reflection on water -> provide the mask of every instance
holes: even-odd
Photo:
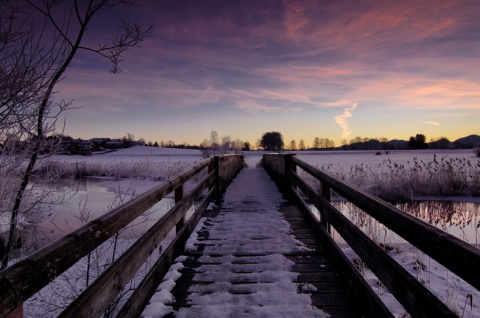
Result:
[[[86,223],[80,217],[82,209],[90,213],[90,219],[96,218],[111,210],[112,206],[117,206],[131,199],[132,195],[119,195],[113,191],[116,187],[111,185],[116,181],[93,178],[82,178],[77,180],[71,179],[61,179],[55,185],[54,190],[61,194],[71,198],[68,202],[61,205],[52,205],[44,204],[42,208],[46,217],[39,225],[40,234],[36,248],[41,247],[62,237]],[[469,243],[480,244],[480,203],[460,202],[427,201],[412,202],[395,204],[398,208]],[[337,209],[373,239],[381,243],[401,243],[405,241],[349,202],[331,202]],[[147,230],[175,204],[173,198],[164,198],[136,220],[121,234],[121,238],[128,238],[135,237]],[[339,242],[343,241],[339,234],[334,232],[334,239]]]
[[[77,229],[91,220],[101,216],[115,207],[125,203],[132,198],[132,194],[121,194],[112,190],[120,188],[114,184],[120,181],[91,178],[82,178],[80,179],[61,179],[55,186],[53,190],[65,196],[70,198],[67,202],[60,205],[50,204],[43,204],[42,209],[46,217],[39,225],[39,230],[40,234],[35,247],[33,248],[37,249],[60,238]],[[173,198],[164,198],[135,220],[121,232],[120,238],[128,239],[133,237],[137,237],[143,233],[149,228],[173,206],[174,202]]]
[[[479,245],[480,241],[480,204],[476,203],[464,202],[428,201],[414,201],[412,202],[395,204],[396,207],[446,232],[471,244]],[[331,202],[337,209],[371,238],[380,243],[403,243],[406,242],[383,225],[349,202]],[[344,242],[338,233],[333,233],[334,239],[338,242]]]
[[[64,178],[57,180],[56,185],[58,190],[65,190],[77,192],[93,192],[91,191],[107,193],[108,192],[112,192],[104,185],[108,182],[109,183],[119,179],[97,178]]]

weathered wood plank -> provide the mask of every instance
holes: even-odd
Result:
[[[152,296],[173,262],[176,256],[180,255],[183,251],[184,246],[188,238],[197,224],[211,199],[215,190],[213,187],[200,204],[198,208],[168,247],[163,254],[152,267],[148,273],[126,302],[119,312],[116,318],[129,317],[139,317],[145,307]]]
[[[73,265],[81,258],[97,247],[152,206],[177,188],[186,181],[210,165],[214,159],[210,158],[190,169],[170,178],[160,185],[135,198],[121,206],[114,209],[66,236],[38,251],[21,261],[7,268],[0,272],[0,317],[11,311]]]
[[[268,277],[261,274],[266,270],[270,272],[274,270],[271,263],[266,257],[266,253],[252,252],[244,252],[240,253],[230,252],[216,254],[211,252],[207,254],[200,251],[195,252],[189,251],[187,260],[182,263],[186,267],[181,270],[181,275],[172,292],[176,301],[171,305],[176,311],[180,308],[189,308],[192,304],[189,300],[189,295],[194,294],[201,295],[214,291],[214,287],[219,283],[230,285],[228,292],[239,301],[244,297],[256,295],[262,284],[275,284],[275,278],[271,282]],[[360,316],[351,306],[351,300],[350,293],[343,279],[334,268],[331,261],[319,252],[318,250],[309,250],[293,251],[282,255],[294,263],[290,266],[290,271],[297,273],[296,277],[293,282],[296,286],[297,292],[301,294],[307,294],[312,300],[312,304],[335,317],[356,317]],[[208,235],[208,227],[220,224],[213,219],[209,219],[204,223],[208,225],[201,231],[204,233],[206,245],[216,245],[218,241]],[[312,238],[316,236],[311,229],[299,228],[295,230],[290,227],[293,232],[285,236],[293,235],[297,239],[301,236]],[[219,267],[224,266],[224,262],[215,260],[225,256],[234,257],[228,261],[228,268],[222,267],[228,280],[213,274],[211,277],[208,273],[218,273]],[[300,215],[296,206],[280,207],[282,214],[289,223],[289,213]],[[311,240],[312,248],[318,247],[321,243],[317,240]],[[236,207],[237,211],[243,211],[243,207]],[[255,237],[251,237],[247,240],[255,240]]]
[[[371,288],[366,281],[355,268],[331,237],[325,228],[315,217],[305,202],[296,190],[292,189],[295,195],[298,204],[300,208],[309,219],[311,224],[322,242],[322,244],[331,256],[335,262],[336,267],[341,270],[343,274],[347,276],[347,283],[351,292],[354,296],[353,298],[358,305],[367,316],[371,316],[394,317],[378,296]]]
[[[291,188],[284,191],[289,195],[293,193],[302,208],[318,226],[318,232],[324,234],[326,244],[339,260],[345,259],[346,268],[353,267],[343,254],[328,233],[330,224],[335,225],[337,231],[348,243],[392,293],[412,315],[424,315],[455,316],[452,311],[448,308],[391,258],[377,245],[352,224],[329,204],[330,196],[330,188],[335,191],[421,250],[462,278],[476,288],[480,290],[480,276],[470,269],[480,266],[480,250],[475,247],[400,210],[360,189],[327,174],[292,156],[285,156],[284,162],[292,162],[321,182],[323,194],[319,194],[309,186],[296,174],[295,169],[285,173],[279,172],[275,179],[288,180]],[[300,195],[296,192],[298,188],[319,209],[321,217],[319,222],[312,214]],[[361,278],[354,280],[363,285]],[[279,160],[277,155],[275,161]],[[276,170],[268,167],[272,171]]]
[[[349,245],[355,251],[396,298],[410,313],[416,316],[431,315],[438,317],[457,317],[452,311],[399,264],[394,260],[379,246],[358,228],[313,190],[310,186],[306,184],[296,175],[297,184],[302,190],[313,202],[316,207],[324,211],[328,221]]]
[[[185,215],[189,208],[202,192],[214,183],[214,172],[211,172],[187,195],[182,198],[169,212],[158,221],[143,235],[85,290],[58,316],[61,317],[83,317],[100,316],[108,307],[111,303],[150,255],[153,251],[157,249],[160,243],[170,231]]]
[[[340,180],[320,171],[296,158],[293,158],[296,164],[316,178],[324,182],[341,195],[399,235],[408,241],[469,283],[476,288],[480,290],[480,275],[475,271],[470,269],[480,267],[480,250],[469,244],[437,228],[414,217],[368,193],[354,186]]]

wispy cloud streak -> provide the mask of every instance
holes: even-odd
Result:
[[[279,107],[263,105],[253,100],[244,100],[246,101],[241,101],[236,104],[237,108],[245,111],[250,113],[263,112],[268,113],[273,112],[277,112],[281,110]]]
[[[350,107],[345,108],[343,114],[334,117],[335,122],[342,128],[342,139],[347,137],[351,134],[351,130],[352,131],[350,127],[347,119],[353,116],[352,111],[357,108],[357,103],[355,103]]]

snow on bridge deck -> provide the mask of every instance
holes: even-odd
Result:
[[[322,253],[319,245],[297,207],[284,200],[263,168],[248,168],[242,170],[227,190],[220,205],[208,211],[201,221],[187,244],[187,253],[177,259],[143,313],[143,317],[244,317],[353,317],[357,316],[350,302],[350,297],[344,283],[328,259]]]

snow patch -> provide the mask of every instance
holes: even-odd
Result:
[[[153,318],[162,317],[174,311],[172,307],[168,305],[174,302],[174,298],[171,292],[176,284],[176,280],[181,277],[181,273],[179,271],[185,267],[182,262],[186,260],[186,256],[180,256],[182,257],[177,257],[167,273],[164,278],[162,283],[158,287],[155,294],[151,297],[149,304],[145,308],[141,316],[141,317],[146,318]]]

